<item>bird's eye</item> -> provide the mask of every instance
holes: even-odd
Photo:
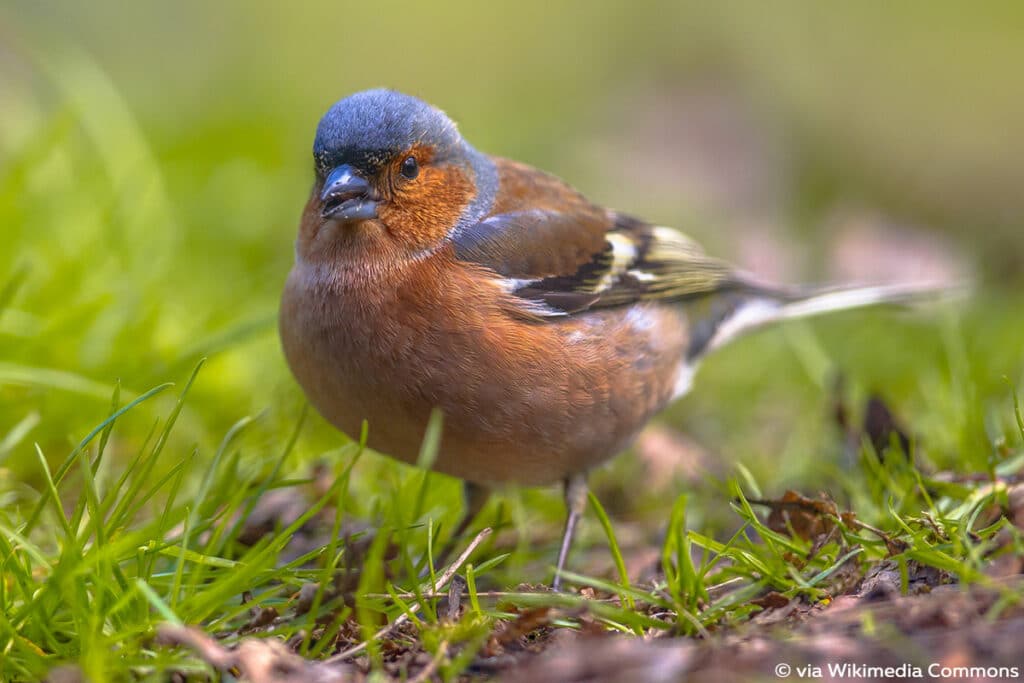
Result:
[[[408,156],[402,163],[400,171],[403,176],[408,179],[411,180],[417,177],[419,171],[419,167],[416,159],[412,156]]]

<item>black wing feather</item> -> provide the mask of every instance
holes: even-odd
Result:
[[[507,280],[512,293],[528,302],[531,314],[563,316],[596,308],[627,305],[643,300],[684,300],[743,285],[743,281],[728,264],[705,254],[696,243],[675,230],[653,226],[628,216],[609,212],[604,217],[606,227],[593,238],[595,224],[580,225],[578,220],[555,211],[529,210],[494,216],[460,232],[452,240],[458,258],[488,267]]]

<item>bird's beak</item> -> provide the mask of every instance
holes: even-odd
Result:
[[[345,164],[332,169],[326,179],[321,193],[322,211],[323,218],[347,223],[377,218],[377,204],[375,194],[371,186],[352,166]]]

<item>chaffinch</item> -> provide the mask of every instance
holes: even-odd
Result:
[[[556,589],[586,497],[586,473],[626,448],[650,418],[689,389],[697,364],[705,355],[745,331],[769,322],[916,296],[914,287],[809,291],[767,286],[706,253],[685,235],[596,205],[558,178],[521,163],[486,155],[471,147],[444,112],[406,94],[380,89],[356,93],[334,104],[319,123],[313,148],[316,178],[299,226],[294,263],[283,294],[279,329],[287,362],[314,407],[341,431],[355,435],[367,419],[371,448],[415,464],[428,420],[435,407],[443,412],[443,434],[434,469],[467,481],[468,505],[462,528],[483,505],[488,489],[499,484],[539,485],[564,482],[568,513],[554,581]]]

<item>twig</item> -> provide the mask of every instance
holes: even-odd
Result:
[[[383,600],[389,600],[395,597],[405,600],[418,598],[434,599],[451,597],[452,593],[445,591],[423,592],[418,595],[413,592],[393,593],[368,593],[363,596],[368,599]],[[560,595],[549,590],[540,590],[536,591],[477,591],[476,595],[481,598],[508,598],[512,599],[527,596],[535,596],[548,595],[557,597]],[[620,602],[618,596],[606,598],[589,598],[587,602],[608,603]],[[456,595],[464,599],[470,596],[469,591],[462,591]]]
[[[735,585],[743,582],[747,579],[743,577],[737,577],[726,580],[721,583],[710,586],[706,588],[706,592],[708,593],[709,597],[714,594],[725,591]]]
[[[493,530],[489,528],[483,528],[453,563],[448,566],[438,579],[436,584],[429,586],[428,590],[432,593],[436,592],[442,587],[447,584],[475,550]],[[413,603],[408,611],[399,616],[390,624],[384,627],[373,636],[372,641],[385,637],[392,631],[408,621],[411,615],[420,609],[420,603]],[[329,663],[336,663],[341,662],[361,652],[367,647],[369,639],[325,660]]]

